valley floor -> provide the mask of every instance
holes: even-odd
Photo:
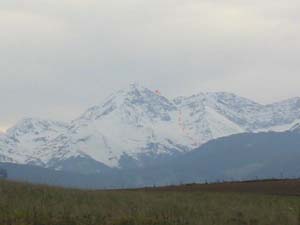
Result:
[[[153,189],[105,191],[86,191],[71,189],[66,189],[4,181],[0,181],[0,225],[7,225],[300,225],[300,197],[297,193],[300,181],[274,181],[218,184],[208,185],[191,185]],[[282,192],[273,191],[272,186],[277,190]],[[260,188],[263,192],[258,194]],[[250,193],[252,188],[255,193]],[[294,193],[289,190],[296,190]],[[228,188],[231,184],[232,189]],[[263,186],[268,188],[261,189]]]

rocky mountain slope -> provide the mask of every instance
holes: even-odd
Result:
[[[37,165],[58,170],[67,170],[88,173],[99,172],[113,168],[122,168],[143,167],[177,155],[188,152],[213,139],[245,132],[280,131],[288,130],[295,126],[300,120],[300,97],[268,105],[263,105],[230,93],[201,93],[188,97],[179,97],[175,99],[168,99],[159,93],[137,85],[131,85],[127,88],[117,92],[106,99],[103,103],[90,108],[78,118],[66,124],[59,122],[29,118],[22,120],[4,134],[0,135],[0,161],[24,164]]]

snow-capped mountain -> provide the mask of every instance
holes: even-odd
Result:
[[[47,163],[48,159],[52,157],[54,153],[48,147],[52,140],[56,138],[67,131],[68,124],[63,123],[55,121],[36,119],[30,118],[26,118],[18,122],[15,126],[11,128],[4,134],[0,135],[0,141],[1,155],[2,155],[10,159],[6,161],[18,163],[27,164],[32,163],[36,165],[43,165]]]
[[[46,120],[28,119],[22,120],[15,126],[7,131],[4,135],[0,135],[0,161],[39,165],[62,170],[83,170],[89,166],[91,172],[98,172],[104,169],[114,167],[122,168],[130,166],[142,166],[165,157],[187,152],[213,139],[239,133],[267,131],[281,131],[288,130],[300,121],[300,97],[268,105],[263,105],[230,93],[219,92],[215,93],[201,93],[188,97],[179,97],[175,99],[169,99],[156,92],[135,84],[123,90],[116,92],[101,103],[90,108],[79,117],[68,124]]]
[[[283,131],[287,130],[299,120],[300,116],[300,98],[294,98],[280,102],[274,103],[275,104],[263,105],[244,98],[240,97],[230,93],[218,92],[216,93],[201,93],[192,97],[175,99],[175,102],[181,105],[188,104],[188,108],[194,110],[198,107],[195,114],[199,116],[199,112],[212,112],[210,114],[215,113],[220,116],[222,116],[227,120],[228,120],[236,126],[242,131],[250,132],[271,131]],[[224,136],[222,132],[220,136]],[[230,125],[227,122],[226,126]],[[237,129],[237,133],[239,133]]]
[[[69,132],[70,144],[68,148],[77,152],[83,151],[85,154],[93,156],[94,159],[112,167],[117,166],[129,157],[137,160],[143,157],[165,154],[172,154],[175,152],[180,152],[189,150],[189,141],[181,134],[179,125],[177,124],[178,110],[175,104],[164,97],[160,96],[149,90],[132,84],[128,89],[120,91],[106,99],[103,104],[92,107],[76,120],[72,121]]]

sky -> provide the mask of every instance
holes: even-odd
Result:
[[[0,98],[1,105],[0,116],[0,131],[11,126],[23,117],[36,117],[67,121],[77,117],[90,106],[100,103],[106,96],[135,82],[154,90],[159,89],[165,96],[172,97],[194,94],[205,91],[229,91],[265,104],[300,95],[300,0],[254,0],[250,1],[230,0],[118,0],[105,1],[101,0],[1,0],[0,5]]]

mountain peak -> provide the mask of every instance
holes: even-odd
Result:
[[[35,133],[45,131],[62,129],[67,128],[68,125],[61,122],[49,120],[45,120],[37,118],[26,117],[26,118],[21,119],[15,126],[7,130],[7,134],[10,135],[17,136],[22,134],[31,133]]]
[[[117,92],[117,93],[114,95],[119,97],[121,96],[125,97],[127,100],[130,99],[135,98],[133,99],[141,98],[145,98],[145,99],[149,98],[152,100],[161,100],[166,101],[167,99],[166,97],[162,96],[160,91],[158,90],[152,90],[141,85],[137,83],[132,83],[134,84],[130,84],[128,87]]]
[[[137,90],[142,91],[146,89],[147,89],[147,88],[143,86],[138,83],[131,83],[128,88],[128,90]]]
[[[134,84],[131,84],[127,87],[123,89],[117,91],[104,100],[104,102],[102,105],[103,106],[113,103],[119,104],[123,104],[124,101],[127,100],[139,98],[143,97],[147,97],[150,95],[155,95],[155,92],[154,92],[149,89],[142,86],[137,83],[132,83]]]
[[[137,97],[139,98],[145,95],[155,95],[155,93],[149,89],[142,86],[136,83],[132,84],[130,84],[129,87],[126,88],[118,92],[118,93],[122,93],[125,94],[126,97]]]
[[[112,95],[107,98],[103,103],[92,107],[87,110],[79,119],[90,120],[96,120],[111,113],[117,109],[121,110],[120,114],[121,113],[130,114],[136,114],[136,116],[147,115],[152,118],[161,117],[166,117],[165,115],[168,111],[176,109],[176,106],[164,96],[161,96],[159,92],[153,91],[140,85],[136,83],[132,83],[126,88],[118,91]]]

